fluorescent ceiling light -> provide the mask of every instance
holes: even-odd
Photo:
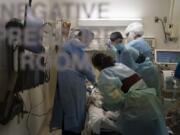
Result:
[[[88,18],[82,19],[84,18],[81,19],[80,17],[79,21],[127,21],[128,20],[133,21],[137,20],[138,21],[142,21],[142,19],[140,18],[112,18],[102,19],[98,19],[100,18],[94,19],[90,18],[89,20]]]
[[[125,27],[131,23],[134,22],[141,22],[142,24],[142,19],[138,18],[112,18],[108,19],[79,19],[78,24],[80,26],[99,26],[106,27],[110,26],[110,27],[114,26],[115,27],[120,27],[118,26],[123,27]]]

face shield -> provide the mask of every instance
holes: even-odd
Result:
[[[133,23],[127,26],[126,31],[125,29],[125,34],[127,38],[128,43],[129,42],[135,39],[137,38],[135,37],[139,37],[143,36],[144,32],[144,29],[142,24],[137,22]]]

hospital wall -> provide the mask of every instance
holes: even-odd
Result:
[[[156,38],[156,48],[167,49],[180,49],[180,39],[178,42],[174,43],[164,43],[164,37],[162,27],[160,23],[156,24],[155,22],[154,24],[154,17],[156,16],[161,17],[168,16],[169,14],[170,4],[170,0],[93,0],[89,1],[85,0],[61,0],[61,2],[65,2],[70,1],[74,3],[79,2],[90,3],[95,2],[105,2],[110,3],[108,10],[109,14],[108,16],[111,18],[142,18],[145,26],[145,36],[154,37]],[[52,103],[53,99],[52,98],[54,94],[55,87],[54,82],[55,84],[55,77],[51,78],[51,82],[48,84],[46,84],[31,90],[32,91],[27,91],[23,93],[26,105],[29,109],[30,103],[34,106],[42,102],[43,100],[43,103],[32,112],[36,113],[40,113],[45,112],[51,107],[52,107]],[[22,120],[20,124],[17,124],[17,118],[16,118],[8,124],[4,126],[0,126],[0,135],[27,135],[27,131],[26,126],[27,114],[26,116],[25,114],[23,122]],[[45,117],[37,118],[39,117],[31,117],[29,121],[29,125],[30,129],[32,135],[39,135],[39,134],[46,119]],[[180,25],[180,15],[179,17],[180,9],[180,1],[176,0],[174,16],[174,23]],[[52,2],[57,0],[33,0],[34,2],[41,1],[47,4],[48,5],[52,4]],[[0,3],[6,2],[5,3],[9,4],[15,0],[1,0]],[[25,0],[16,0],[16,4],[18,2],[25,2]],[[179,28],[179,40],[180,38],[180,26]],[[52,71],[52,74],[55,75],[55,71]]]
[[[169,42],[165,43],[165,38],[162,27],[161,23],[155,23],[154,21],[154,17],[157,16],[161,18],[165,17],[169,18],[169,14],[170,10],[171,0],[90,0],[92,1],[84,0],[61,0],[59,3],[62,5],[64,3],[72,2],[72,6],[76,4],[85,4],[86,8],[82,7],[79,7],[81,12],[78,16],[83,19],[85,19],[88,17],[84,14],[86,9],[86,12],[92,10],[92,13],[88,14],[90,15],[90,19],[99,19],[98,17],[98,13],[96,7],[97,6],[93,7],[93,3],[100,4],[107,4],[104,10],[105,10],[104,14],[102,16],[108,17],[106,18],[109,19],[122,18],[133,19],[142,19],[142,21],[145,27],[145,36],[148,37],[154,37],[156,40],[156,48],[159,49],[180,49],[180,39],[176,42]],[[175,4],[172,23],[179,25],[178,37],[179,36],[180,38],[180,19],[179,15],[180,11],[180,2],[179,0],[175,0]],[[77,16],[76,9],[78,7],[74,7],[71,12],[71,16],[70,20],[75,20]],[[52,3],[58,3],[57,0],[51,0],[50,6],[54,4]],[[66,16],[63,17],[66,18]]]
[[[155,23],[154,21],[154,17],[157,16],[161,18],[170,16],[169,15],[170,5],[171,0],[125,0],[127,1],[121,0],[93,0],[89,1],[85,0],[59,0],[61,1],[55,0],[33,0],[33,3],[43,2],[46,6],[46,9],[42,9],[46,12],[48,12],[53,3],[59,3],[60,7],[64,3],[72,2],[73,5],[70,6],[72,6],[76,4],[76,3],[85,4],[87,12],[88,11],[90,11],[93,3],[107,3],[106,8],[105,6],[106,13],[105,11],[103,16],[105,16],[109,18],[109,19],[116,18],[127,18],[131,19],[136,18],[141,18],[143,21],[145,28],[145,36],[150,37],[155,37],[156,39],[156,47],[158,48],[171,49],[178,49],[180,45],[180,42],[175,42],[164,43],[164,35],[161,23]],[[180,25],[180,19],[179,15],[180,11],[180,1],[176,0],[175,3],[173,23],[176,24]],[[72,14],[70,20],[71,20],[73,21],[77,19],[74,14],[76,13],[77,7],[72,8],[70,15],[71,14]],[[85,16],[84,7],[80,7],[81,11],[82,11],[79,16],[83,18],[87,17]],[[97,12],[93,10],[93,12],[91,16],[91,19],[97,19]],[[8,2],[4,1],[6,0],[1,0],[1,3],[5,2],[5,3],[9,4],[12,2],[13,4],[13,0],[8,0]],[[27,0],[17,0],[15,3],[29,1]],[[63,18],[66,18],[66,15],[64,15]],[[41,9],[38,11],[42,11]]]
[[[178,41],[180,47],[180,1],[176,0],[175,6],[175,10],[174,14],[175,16],[174,17],[174,21],[175,23],[179,24],[179,43]]]
[[[180,49],[180,40],[177,42],[171,42],[165,43],[164,40],[164,35],[161,23],[155,23],[154,21],[154,17],[157,16],[161,18],[170,16],[169,15],[170,5],[171,0],[110,0],[93,0],[89,1],[85,0],[75,0],[77,1],[69,0],[65,0],[63,1],[81,2],[90,3],[88,4],[95,2],[100,2],[105,3],[105,2],[109,3],[109,7],[107,7],[108,11],[108,16],[110,19],[117,18],[131,18],[129,19],[137,18],[141,18],[143,21],[145,28],[145,36],[148,37],[154,37],[156,40],[156,48],[161,49]],[[179,17],[180,9],[180,1],[176,0],[174,11],[174,18],[173,22],[176,24],[180,25],[180,15]],[[180,34],[180,29],[179,32]]]

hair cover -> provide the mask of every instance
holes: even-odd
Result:
[[[128,25],[125,31],[125,33],[126,35],[132,33],[134,33],[136,35],[143,36],[144,32],[143,24],[142,24],[138,22],[133,22],[135,23],[130,23],[132,24]]]

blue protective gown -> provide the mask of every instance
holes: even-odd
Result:
[[[104,98],[103,100],[104,106],[108,110],[116,111],[120,111],[120,116],[115,123],[119,128],[120,132],[124,135],[168,135],[167,129],[166,127],[164,118],[161,111],[161,106],[159,101],[157,97],[156,96],[155,89],[147,87],[143,80],[141,80],[132,85],[129,90],[128,93],[124,94],[121,90],[121,86],[123,85],[122,80],[127,78],[133,74],[135,73],[135,72],[126,66],[122,64],[118,64],[115,66],[107,68],[102,71],[101,71],[100,75],[98,79],[98,86]]]
[[[151,54],[152,51],[149,45],[144,39],[145,38],[137,38],[137,39],[130,41],[127,45],[127,47],[132,47],[138,50],[140,54],[142,54],[146,57],[152,58],[152,52]]]
[[[161,96],[160,78],[160,74],[158,70],[158,67],[152,63],[150,59],[148,58],[146,58],[146,59],[143,63],[139,64],[137,64],[138,66],[137,70],[136,68],[135,71],[140,74],[144,81],[146,82],[147,86],[151,88],[155,88],[156,90],[156,92],[157,96]]]
[[[143,79],[149,88],[155,88],[157,92],[157,96],[159,96],[161,95],[160,88],[160,76],[158,70],[158,69],[151,61],[149,57],[146,58],[145,61],[139,64],[135,62],[137,59],[139,55],[139,52],[135,49],[131,47],[125,46],[121,54],[118,62],[122,63],[124,64],[138,73]]]
[[[137,60],[139,56],[139,52],[135,49],[132,47],[124,46],[122,50],[121,51],[121,55],[120,53],[119,58],[117,62],[123,63],[124,64],[132,69],[136,69],[137,67],[137,65],[135,61]]]
[[[51,129],[56,128],[58,128],[77,133],[80,133],[83,129],[85,124],[86,104],[86,94],[85,79],[87,79],[90,81],[94,83],[95,81],[95,77],[92,71],[92,68],[88,61],[85,63],[82,62],[83,57],[85,57],[84,46],[81,42],[73,39],[65,43],[62,53],[64,52],[68,57],[69,55],[70,65],[68,65],[64,68],[58,71],[58,85],[55,96],[52,117],[50,127]],[[64,58],[60,55],[59,59],[59,63],[62,68],[66,62]],[[71,58],[76,57],[80,58],[79,60],[74,62]]]
[[[123,46],[125,45],[121,43],[116,45],[115,46],[115,47],[117,51],[118,55],[119,53],[120,55],[123,50],[125,46]]]
[[[132,47],[128,47],[121,43],[120,44],[114,45],[112,46],[111,50],[113,54],[114,57],[115,55],[116,62],[120,63],[118,62],[124,63],[128,63],[128,65],[132,65],[133,66],[135,65],[134,62],[138,57],[139,56],[139,52],[135,49]]]

